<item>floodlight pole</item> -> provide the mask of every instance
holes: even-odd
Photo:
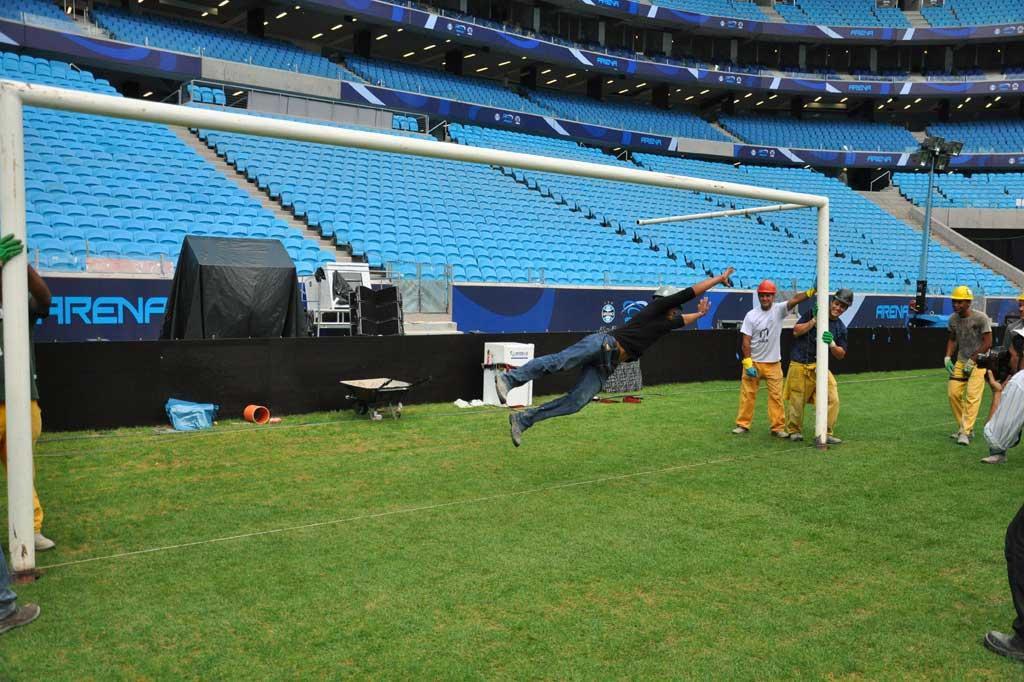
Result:
[[[829,330],[829,261],[831,253],[829,238],[829,203],[827,199],[823,205],[818,206],[817,263],[816,301],[817,305],[817,318],[815,327],[812,331],[816,336],[816,360],[815,415],[815,443],[817,448],[821,450],[827,449],[828,380],[829,376],[829,348],[822,339],[823,332]]]
[[[7,471],[9,507],[8,515],[10,560],[15,575],[29,573],[35,569],[35,550],[33,520],[33,463],[30,402],[31,397],[29,321],[27,276],[28,248],[2,266],[3,342],[3,355],[5,386]],[[26,243],[26,208],[23,125],[23,103],[18,93],[0,87],[0,234],[13,236]]]
[[[928,250],[930,239],[931,218],[933,201],[933,193],[934,177],[937,155],[936,153],[931,153],[930,158],[929,176],[922,233],[922,241],[918,280],[917,284],[918,296],[923,298],[919,303],[924,304],[923,297],[927,296],[927,284]],[[924,312],[923,308],[920,312]]]

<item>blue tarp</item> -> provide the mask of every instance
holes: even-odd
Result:
[[[212,427],[219,406],[211,403],[196,403],[172,398],[167,401],[165,408],[174,430],[185,431],[200,430]]]

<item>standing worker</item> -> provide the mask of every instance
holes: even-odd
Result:
[[[751,426],[760,377],[765,377],[768,388],[768,414],[772,436],[787,439],[789,435],[785,430],[785,416],[782,398],[783,379],[780,344],[783,320],[798,304],[812,297],[817,290],[813,287],[797,294],[785,302],[775,304],[776,286],[771,280],[763,280],[757,290],[758,306],[751,309],[745,316],[741,326],[742,346],[742,368],[740,401],[734,434],[743,434],[748,432]]]
[[[814,402],[816,389],[816,334],[812,332],[816,326],[816,305],[814,310],[809,310],[802,315],[793,329],[794,338],[784,392],[787,408],[786,430],[791,441],[803,441],[802,427],[805,405]],[[828,329],[821,334],[822,341],[828,345],[830,355],[837,360],[845,359],[848,350],[847,327],[839,317],[853,304],[854,292],[847,288],[838,289],[830,302]],[[833,433],[839,410],[839,400],[837,383],[833,374],[829,370],[828,379],[827,444],[838,444],[843,442]]]
[[[967,286],[961,285],[953,289],[952,295],[954,311],[948,322],[948,335],[945,353],[944,364],[949,376],[947,392],[957,429],[951,436],[960,445],[969,446],[986,382],[986,371],[976,371],[977,354],[987,352],[992,346],[991,321],[985,313],[971,309],[973,294]]]

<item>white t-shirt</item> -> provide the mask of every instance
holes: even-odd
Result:
[[[740,332],[750,337],[751,357],[755,362],[772,363],[781,361],[780,341],[783,321],[789,313],[787,302],[775,303],[769,310],[763,310],[759,305],[748,312],[744,318]]]

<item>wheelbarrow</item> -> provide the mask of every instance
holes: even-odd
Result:
[[[369,414],[371,420],[378,421],[383,419],[382,410],[386,409],[394,419],[399,419],[402,413],[403,405],[401,400],[409,390],[415,386],[429,381],[429,377],[412,383],[390,378],[378,378],[358,380],[341,380],[340,382],[349,392],[345,399],[353,401],[352,408],[357,415]]]

